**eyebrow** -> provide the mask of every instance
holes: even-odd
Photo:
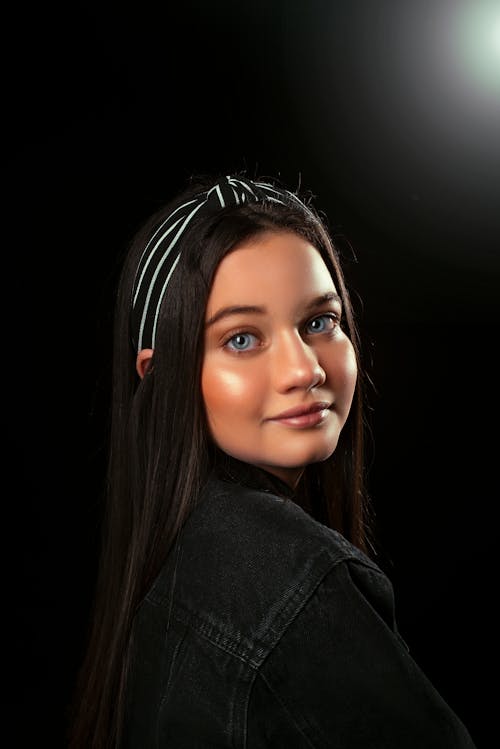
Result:
[[[234,305],[222,308],[218,311],[206,321],[205,326],[207,328],[224,318],[235,315],[248,313],[259,314],[266,314],[266,308],[261,306],[251,305]],[[305,312],[310,312],[321,307],[328,302],[338,302],[342,307],[342,301],[340,296],[335,292],[329,292],[317,297],[307,304],[305,308]]]

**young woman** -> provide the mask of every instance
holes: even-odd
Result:
[[[125,260],[117,297],[107,513],[93,626],[76,701],[77,712],[70,742],[71,747],[196,748],[227,747],[473,749],[467,730],[412,659],[396,628],[391,584],[373,559],[364,479],[362,371],[356,327],[339,260],[324,223],[310,202],[277,184],[232,176],[194,182],[178,199],[151,218],[135,237]]]

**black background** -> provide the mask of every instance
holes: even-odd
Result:
[[[4,153],[7,210],[4,288],[5,401],[9,419],[6,476],[8,517],[4,530],[13,636],[5,642],[13,672],[9,676],[8,714],[17,746],[63,746],[64,714],[81,654],[95,571],[98,512],[104,464],[113,286],[124,245],[139,223],[194,172],[246,170],[249,176],[278,176],[293,189],[298,183],[315,194],[317,207],[326,214],[343,255],[362,332],[366,366],[375,385],[371,393],[374,453],[369,482],[387,571],[395,587],[399,627],[417,661],[469,729],[479,749],[489,746],[497,710],[489,677],[496,674],[496,560],[492,551],[497,537],[497,351],[499,327],[500,231],[500,52],[489,54],[484,34],[499,3],[284,0],[209,3],[186,0],[178,7],[162,4],[83,3],[22,5],[5,16]]]

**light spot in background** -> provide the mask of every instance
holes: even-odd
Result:
[[[464,4],[454,15],[450,13],[450,36],[449,53],[458,70],[469,93],[478,94],[487,100],[491,99],[496,106],[500,106],[500,2],[480,2]]]
[[[289,72],[289,90],[304,137],[327,182],[341,185],[341,196],[348,196],[351,205],[359,207],[360,217],[395,239],[405,243],[405,252],[439,254],[448,263],[499,270],[500,256],[500,2],[489,0],[440,0],[396,3],[385,0],[377,2],[340,0],[327,6],[318,0],[311,0],[307,11],[290,9],[285,37],[285,54]]]

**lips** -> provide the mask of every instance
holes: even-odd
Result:
[[[271,420],[281,420],[285,419],[296,418],[323,411],[329,408],[331,404],[327,402],[317,402],[306,406],[299,406],[285,411],[275,416],[271,417]]]

